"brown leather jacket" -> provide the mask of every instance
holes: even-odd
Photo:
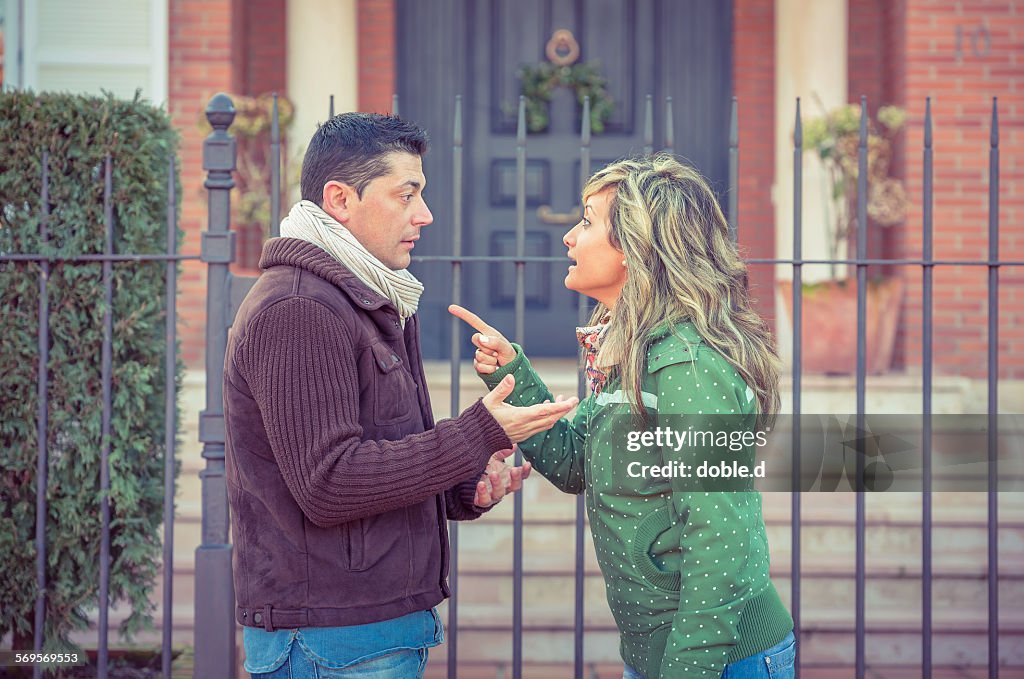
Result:
[[[417,316],[410,318],[402,329],[395,306],[365,285],[326,251],[298,239],[276,238],[266,243],[260,265],[264,272],[244,300],[230,330],[225,362],[224,399],[227,480],[234,548],[234,583],[239,624],[272,629],[309,626],[339,626],[377,622],[434,606],[449,594],[447,579],[449,552],[446,519],[475,519],[480,513],[472,504],[476,482],[491,454],[512,444],[480,401],[455,418],[433,422],[420,353]]]

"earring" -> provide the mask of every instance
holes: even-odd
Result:
[[[627,263],[625,259],[623,259],[622,262],[622,266],[626,266]]]

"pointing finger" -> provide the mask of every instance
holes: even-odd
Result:
[[[450,313],[485,335],[492,334],[496,334],[493,328],[483,321],[479,316],[465,308],[458,305],[453,304],[448,307],[449,314]]]

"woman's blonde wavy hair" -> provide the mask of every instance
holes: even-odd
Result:
[[[615,191],[608,200],[611,244],[624,253],[628,277],[614,308],[613,320],[604,336],[599,364],[615,364],[636,416],[645,419],[641,398],[641,380],[645,373],[650,336],[657,328],[689,319],[707,345],[718,351],[733,365],[756,395],[760,421],[768,422],[779,412],[779,362],[767,323],[752,310],[747,290],[747,269],[729,235],[726,219],[708,183],[698,172],[665,153],[617,161],[594,174],[583,188],[583,200],[610,187]],[[599,302],[590,322],[596,324],[609,310]]]

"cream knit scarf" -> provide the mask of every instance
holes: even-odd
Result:
[[[371,254],[355,237],[349,230],[313,202],[306,200],[301,200],[293,206],[288,215],[281,223],[281,236],[300,239],[311,243],[325,250],[350,270],[364,283],[390,300],[398,310],[402,324],[415,313],[424,288],[421,282],[407,270],[392,270]]]

